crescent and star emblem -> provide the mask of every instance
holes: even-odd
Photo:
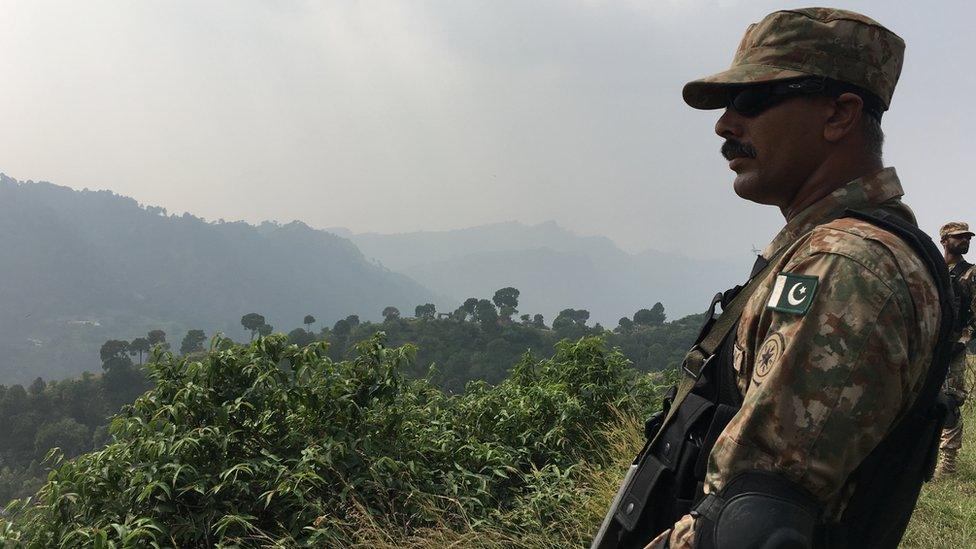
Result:
[[[766,305],[768,309],[796,315],[805,315],[814,299],[819,280],[818,276],[796,274],[783,272],[777,276]]]
[[[807,289],[803,283],[797,283],[793,285],[788,294],[787,299],[790,305],[796,306],[802,303],[807,297]],[[798,293],[800,297],[796,297]]]

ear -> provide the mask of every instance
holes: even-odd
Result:
[[[864,113],[863,108],[863,101],[861,97],[853,93],[843,93],[833,101],[833,109],[826,120],[824,127],[824,138],[829,142],[835,143],[840,141],[855,131]]]

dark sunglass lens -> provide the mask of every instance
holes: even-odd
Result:
[[[771,96],[768,89],[764,88],[746,88],[734,94],[731,98],[730,105],[734,110],[743,115],[748,116],[759,114],[767,105]]]

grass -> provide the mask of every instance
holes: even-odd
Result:
[[[564,499],[553,520],[540,517],[537,523],[545,526],[536,531],[513,533],[497,526],[505,523],[504,517],[491,524],[469,524],[462,528],[437,528],[425,530],[408,537],[390,531],[389,525],[366,524],[357,531],[358,547],[425,549],[438,548],[473,547],[489,549],[514,548],[522,549],[543,548],[587,547],[592,536],[596,531],[630,461],[643,445],[642,423],[634,418],[619,417],[617,423],[605,427],[615,433],[613,446],[606,450],[618,466],[604,469],[583,463],[574,475],[573,498],[568,502]],[[957,474],[951,478],[933,481],[925,485],[901,548],[960,548],[976,547],[976,401],[975,395],[964,407],[964,446],[960,453]],[[970,357],[970,374],[976,366],[976,357]],[[971,375],[970,388],[975,386]]]
[[[956,475],[946,479],[936,480],[925,485],[902,545],[907,548],[957,548],[976,547],[976,402],[976,395],[971,395],[963,409],[964,432],[963,445],[959,456]],[[972,372],[976,366],[976,356],[970,355],[968,385],[972,394],[975,380]]]
[[[603,428],[613,434],[611,446],[607,448],[607,455],[613,457],[614,467],[601,467],[585,462],[580,464],[567,479],[565,485],[553,487],[555,498],[551,501],[538,501],[518,511],[522,516],[499,516],[490,521],[477,524],[467,523],[461,528],[442,527],[422,530],[410,536],[401,535],[391,530],[389,524],[376,523],[368,518],[355,530],[356,548],[399,549],[425,549],[442,548],[519,549],[587,547],[596,532],[630,462],[643,445],[643,420],[619,414],[615,422]],[[540,525],[535,529],[511,528],[515,523]]]

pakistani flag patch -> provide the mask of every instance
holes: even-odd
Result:
[[[767,304],[767,308],[782,312],[802,315],[806,313],[810,306],[818,286],[819,278],[815,276],[792,274],[794,273],[783,272],[777,276],[773,289]]]

